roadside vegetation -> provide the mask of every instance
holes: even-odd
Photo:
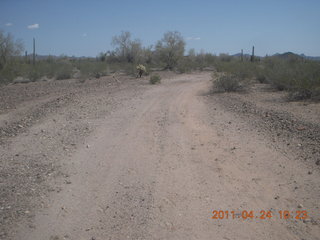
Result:
[[[243,89],[243,87],[241,83],[242,82],[238,77],[237,75],[228,73],[220,73],[222,74],[213,73],[212,76],[214,81],[213,84],[213,92],[234,92]]]
[[[150,84],[157,84],[161,82],[161,78],[159,74],[154,74],[150,76]]]
[[[168,70],[180,73],[186,73],[194,71],[210,70],[215,72],[213,75],[214,89],[221,92],[236,91],[243,89],[250,83],[255,82],[270,84],[280,91],[288,91],[289,98],[293,100],[309,99],[320,100],[320,62],[309,60],[292,53],[260,58],[246,55],[236,56],[225,54],[216,55],[202,51],[197,53],[193,48],[186,52],[185,47],[186,43],[178,31],[166,32],[160,40],[156,42],[154,46],[143,46],[141,39],[132,39],[131,32],[123,32],[113,38],[111,42],[114,50],[103,52],[94,58],[81,58],[62,56],[34,56],[26,54],[23,55],[23,44],[11,35],[0,30],[0,84],[27,82],[52,79],[60,80],[72,78],[86,79],[97,78],[114,74],[125,74],[137,77],[151,75],[150,82],[154,82],[151,78],[157,79],[151,72],[155,71]]]
[[[226,91],[234,91],[238,90],[243,86],[253,81],[270,84],[276,89],[280,91],[287,91],[290,100],[300,100],[305,99],[320,100],[320,62],[311,60],[307,60],[300,56],[292,53],[284,53],[286,54],[277,55],[269,57],[259,58],[252,62],[248,59],[243,61],[238,57],[233,57],[227,60],[221,59],[215,63],[216,70],[221,74],[216,74],[212,77],[215,79],[214,83],[214,87]]]

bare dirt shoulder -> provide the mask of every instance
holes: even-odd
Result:
[[[76,80],[69,80],[10,85],[1,87],[0,92],[0,200],[0,239],[10,239],[19,223],[24,221],[28,223],[29,227],[33,229],[32,220],[36,210],[46,207],[48,198],[52,194],[61,190],[61,185],[70,183],[68,174],[65,170],[63,164],[77,149],[79,145],[84,144],[85,139],[99,124],[99,120],[109,114],[124,103],[137,96],[143,91],[146,81],[123,76],[119,78],[120,84],[110,77],[80,82]]]
[[[297,102],[288,101],[285,92],[277,91],[267,84],[254,84],[245,92],[218,94],[211,96],[218,102],[228,110],[236,113],[243,118],[247,119],[252,125],[259,129],[259,131],[264,132],[272,144],[276,147],[284,144],[289,152],[294,152],[298,154],[299,159],[308,163],[315,167],[320,165],[320,102],[301,101]]]
[[[210,73],[196,73],[164,78],[161,85],[150,86],[145,79],[141,80],[122,78],[120,85],[108,78],[80,83],[72,81],[43,83],[43,93],[37,93],[37,84],[9,86],[3,90],[2,99],[6,100],[0,116],[1,140],[0,211],[1,239],[187,239],[318,239],[320,231],[319,224],[319,169],[316,163],[319,151],[317,105],[302,105],[301,112],[298,103],[273,102],[276,93],[254,89],[246,94],[207,94],[210,87]],[[211,219],[213,210],[235,211],[237,218],[244,211],[254,210],[257,217],[261,210],[270,211],[275,215],[270,219]],[[279,219],[280,210],[289,210],[293,214],[298,210],[307,210],[310,217],[306,219]],[[46,84],[57,84],[51,91],[46,89]],[[5,91],[13,91],[17,95],[10,100],[12,94],[6,95]]]
[[[248,180],[239,196],[242,202],[241,209],[248,208],[256,203],[260,210],[264,208],[276,213],[285,209],[292,213],[304,210],[308,212],[309,216],[307,220],[297,220],[291,215],[288,221],[275,220],[272,224],[277,224],[264,233],[266,238],[281,239],[286,237],[296,239],[318,239],[320,219],[319,212],[319,189],[320,139],[320,104],[313,102],[289,102],[286,97],[286,93],[277,91],[264,84],[256,84],[245,92],[231,93],[216,93],[208,95],[207,104],[209,106],[212,119],[216,121],[213,125],[219,128],[220,134],[228,138],[230,143],[235,146],[229,149],[236,154],[236,160],[231,161],[242,171],[231,175],[241,181]],[[247,174],[247,178],[242,178],[247,169],[251,169]],[[229,159],[222,159],[223,164],[230,163]],[[236,182],[233,187],[237,188]]]

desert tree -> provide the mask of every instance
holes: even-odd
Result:
[[[4,33],[4,31],[0,30],[0,70],[2,70],[10,59],[15,56],[16,56],[20,55],[23,50],[23,45],[21,41],[19,40],[15,40],[13,36],[9,33]]]
[[[125,59],[127,55],[129,50],[129,46],[131,41],[131,33],[129,32],[123,32],[118,36],[114,36],[112,39],[112,45],[116,48],[115,51],[118,57]]]
[[[102,52],[101,51],[97,57],[98,60],[102,62],[106,61],[107,55],[107,53]]]
[[[137,63],[141,62],[142,60],[143,53],[143,49],[141,41],[142,40],[136,39],[132,41],[131,40],[129,51],[128,58],[127,56],[128,62]]]
[[[149,47],[144,47],[142,53],[142,61],[147,64],[152,64],[154,60],[154,55],[153,46],[147,46]]]
[[[188,56],[194,58],[196,57],[196,52],[194,48],[190,49],[188,52]]]
[[[125,61],[130,63],[134,63],[139,61],[141,57],[142,53],[142,45],[140,40],[139,39],[131,40],[131,33],[129,32],[122,32],[119,36],[114,36],[112,40],[112,44],[115,48],[115,53],[117,57],[118,57],[120,61]]]
[[[189,50],[187,55],[189,60],[189,62],[190,60],[192,64],[195,64],[196,62],[196,56],[197,56],[196,52],[194,48],[193,48]]]
[[[185,47],[185,42],[180,32],[174,31],[170,31],[165,33],[162,39],[157,42],[156,47],[156,52],[158,56],[160,61],[161,61],[166,65],[165,68],[170,70],[174,69],[177,65],[180,59],[182,59],[184,55]]]

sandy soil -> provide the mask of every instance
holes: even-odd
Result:
[[[283,100],[283,95],[266,89],[266,86],[256,85],[246,93],[210,94],[210,73],[197,73],[185,75],[175,75],[165,72],[161,85],[149,85],[146,78],[140,80],[121,77],[121,85],[108,78],[88,81],[81,83],[75,80],[13,85],[1,88],[0,143],[1,164],[0,181],[0,239],[44,240],[77,239],[218,239],[320,239],[320,200],[320,176],[319,172],[320,138],[319,103],[289,103]],[[228,219],[212,219],[214,210],[230,211]],[[308,219],[295,219],[296,211],[307,211]],[[280,219],[279,211],[289,210],[293,218]],[[261,211],[271,211],[272,218],[260,219]],[[254,214],[253,218],[244,219],[240,216],[245,210]]]

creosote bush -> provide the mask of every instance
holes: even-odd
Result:
[[[150,84],[156,84],[161,82],[161,78],[159,74],[154,74],[150,76]]]
[[[195,70],[196,65],[194,64],[192,60],[185,57],[186,58],[181,59],[178,63],[177,68],[178,73],[188,73],[192,71],[193,70]]]
[[[68,63],[64,64],[58,68],[55,74],[55,78],[58,80],[61,80],[68,79],[72,78],[72,74],[73,68],[71,64],[66,64]]]
[[[219,74],[221,75],[214,74],[212,75],[213,79],[213,91],[216,92],[232,92],[240,90],[242,87],[242,85],[239,78],[235,75],[227,73],[228,74]]]
[[[99,78],[103,76],[109,75],[109,70],[107,65],[106,62],[96,61],[92,61],[86,60],[88,61],[77,61],[73,64],[75,68],[79,70],[82,78],[88,78],[92,77],[95,78]]]
[[[303,59],[302,57],[292,54],[283,54],[283,56],[266,57],[257,62],[241,61],[238,59],[232,59],[229,61],[218,60],[215,64],[216,70],[219,72],[225,72],[233,75],[232,77],[228,76],[221,76],[220,82],[221,80],[225,84],[235,85],[235,77],[241,82],[243,80],[254,79],[261,83],[265,83],[270,84],[280,91],[287,91],[289,100],[301,100],[305,99],[320,100],[320,62]],[[289,57],[285,56],[289,55]]]

